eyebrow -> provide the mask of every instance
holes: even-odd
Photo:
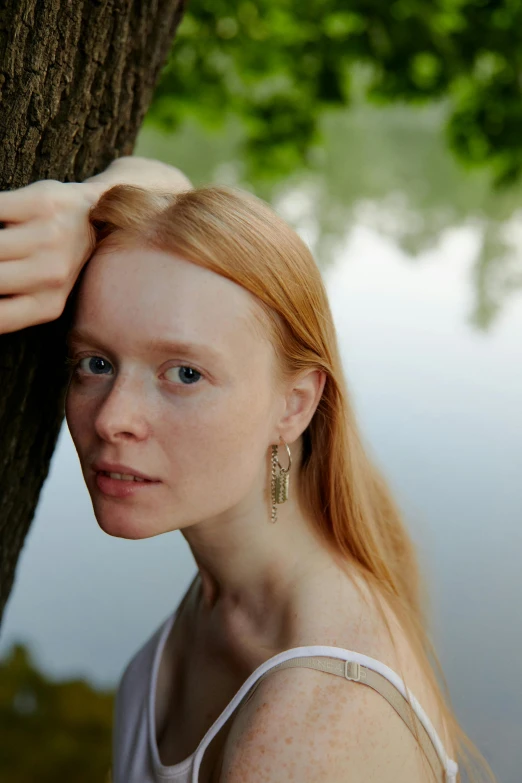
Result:
[[[216,350],[207,345],[190,342],[179,341],[162,338],[155,338],[147,343],[145,347],[152,352],[157,353],[168,353],[172,352],[185,355],[190,355],[199,354],[208,356],[210,358],[223,359],[222,355]],[[69,348],[80,343],[87,343],[103,350],[108,350],[107,346],[94,334],[86,330],[82,330],[74,328],[69,331],[66,336],[66,343]]]

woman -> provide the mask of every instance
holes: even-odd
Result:
[[[135,539],[180,529],[188,542],[199,570],[178,608],[131,660],[120,683],[115,712],[113,775],[115,783],[187,782],[252,783],[371,781],[413,783],[459,780],[455,754],[470,744],[443,697],[429,659],[434,656],[425,627],[415,552],[385,483],[365,453],[348,400],[330,311],[319,271],[304,243],[271,209],[250,195],[222,188],[193,189],[179,171],[143,160],[120,159],[103,174],[82,184],[39,183],[0,197],[0,217],[9,223],[1,247],[0,291],[12,297],[0,303],[0,330],[7,331],[57,317],[80,271],[68,344],[71,373],[65,412],[99,525],[110,535]],[[46,255],[37,262],[43,222],[50,227]]]

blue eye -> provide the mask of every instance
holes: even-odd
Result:
[[[178,372],[178,378],[184,385],[188,385],[193,384],[198,381],[202,377],[200,373],[191,367],[185,366],[176,366],[169,368],[166,372],[170,372],[170,370],[174,370]]]
[[[82,362],[87,362],[88,371],[95,375],[106,374],[106,370],[111,367],[110,363],[102,357],[94,356],[87,356],[89,357],[84,357],[77,362],[77,366],[81,369]]]

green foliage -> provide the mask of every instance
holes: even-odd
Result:
[[[237,115],[245,125],[246,155],[251,176],[285,174],[306,163],[310,148],[318,139],[318,119],[323,109],[348,104],[355,90],[362,90],[375,103],[403,101],[424,102],[446,97],[451,107],[447,131],[450,146],[467,165],[488,165],[497,183],[513,182],[522,168],[522,2],[516,0],[353,0],[348,4],[343,0],[190,0],[146,121],[169,131],[191,116],[208,125],[220,124],[227,113]],[[361,80],[361,63],[367,75]]]
[[[81,680],[54,682],[46,678],[35,666],[26,648],[17,644],[0,663],[0,780],[4,783],[53,783],[69,781],[76,783],[106,783],[111,759],[111,743],[113,694],[94,690],[90,685]]]

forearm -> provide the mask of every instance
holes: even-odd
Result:
[[[130,184],[152,189],[165,190],[172,190],[179,193],[193,188],[190,181],[180,170],[175,167],[157,160],[134,156],[124,156],[114,160],[106,170],[95,176],[86,179],[83,184],[89,185],[95,199],[99,198],[104,191],[117,184]]]

